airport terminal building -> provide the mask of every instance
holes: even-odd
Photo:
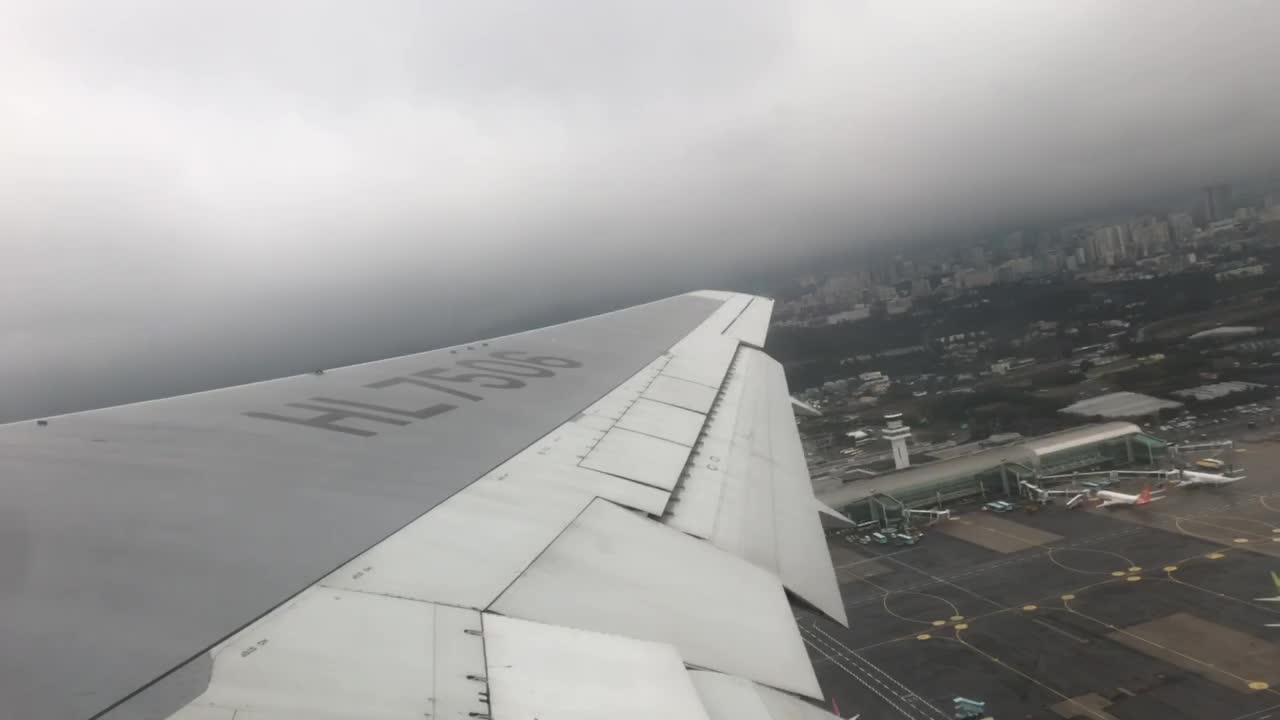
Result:
[[[842,512],[856,522],[890,519],[904,508],[938,507],[944,503],[974,496],[1000,498],[1017,495],[1019,480],[1110,466],[1151,464],[1165,452],[1165,442],[1145,434],[1135,423],[1111,422],[1079,427],[946,460],[941,460],[865,479],[858,479],[820,494],[819,498],[829,506]]]

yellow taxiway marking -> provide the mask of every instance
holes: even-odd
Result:
[[[945,598],[931,594],[912,591],[886,591],[882,598],[882,606],[886,613],[903,620],[924,624],[930,624],[930,621],[922,620],[905,616],[893,611],[889,606],[888,599],[894,595],[916,595],[936,599],[949,606],[953,612],[958,612],[958,608],[951,602]]]
[[[964,630],[969,628],[968,624],[960,623],[955,626],[956,631]]]
[[[1217,552],[1212,552],[1204,556],[1208,559],[1213,560],[1223,559],[1225,557],[1226,557],[1223,553]]]
[[[1231,520],[1265,526],[1275,531],[1277,527],[1271,523],[1259,519],[1216,513],[1210,513],[1203,516],[1213,518]],[[1249,531],[1237,528],[1239,532],[1249,533]],[[1228,529],[1224,525],[1224,529]]]
[[[1075,599],[1076,596],[1073,594],[1065,594],[1061,596],[1060,595],[1060,599],[1064,601],[1069,601]]]
[[[938,627],[942,626],[946,624],[946,620],[934,620],[931,624],[936,627]]]
[[[1157,512],[1153,514],[1173,518],[1175,527],[1184,534],[1214,542],[1222,542],[1220,539],[1203,535],[1186,530],[1182,523],[1186,522],[1204,526],[1231,533],[1240,533],[1257,536],[1261,536],[1261,533],[1253,533],[1242,528],[1223,525],[1195,518]],[[1236,542],[1247,542],[1247,538],[1243,539],[1236,539]],[[1268,526],[1272,527],[1268,522],[1256,521]],[[1267,508],[1279,512],[1277,508]],[[1225,519],[1233,519],[1230,515]],[[1265,505],[1265,500],[1259,500]],[[1215,517],[1213,514],[1208,516]]]
[[[1142,568],[1137,566],[1133,566],[1128,568],[1128,571],[1132,573],[1141,572]]]
[[[1244,544],[1249,542],[1249,538],[1235,538],[1234,537],[1233,542],[1239,544]]]
[[[931,635],[927,634],[920,634],[916,636],[916,639],[922,641],[931,639]]]
[[[1037,606],[1033,604],[1028,604],[1023,606],[1022,605],[1022,610],[1030,612],[1036,610]]]
[[[1092,571],[1079,569],[1063,563],[1056,557],[1056,553],[1063,552],[1088,553],[1107,555],[1116,558],[1122,562],[1124,567],[1134,566],[1135,564],[1132,560],[1118,553],[1110,551],[1074,547],[1076,548],[1057,548],[1049,550],[1048,555],[1050,561],[1059,566],[1070,571],[1085,574],[1105,574],[1106,571]]]
[[[1268,683],[1259,681],[1253,681],[1248,683],[1248,687],[1253,690],[1266,690],[1270,687]]]
[[[1174,565],[1168,565],[1163,567],[1163,571],[1168,572],[1174,572],[1178,570],[1178,566]]]
[[[1134,575],[1126,578],[1127,582],[1137,582],[1141,580],[1141,576]]]

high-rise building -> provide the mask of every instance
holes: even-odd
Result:
[[[1128,224],[1120,224],[1095,228],[1088,237],[1085,244],[1085,254],[1089,264],[1096,266],[1112,266],[1123,260],[1133,257],[1131,232]]]
[[[1130,254],[1135,257],[1144,258],[1160,254],[1166,251],[1170,242],[1171,235],[1168,223],[1147,217],[1136,222],[1131,226],[1132,246]]]
[[[1232,196],[1232,187],[1229,183],[1207,186],[1204,190],[1205,194],[1204,201],[1204,212],[1208,223],[1232,217],[1234,210]]]
[[[1177,213],[1169,215],[1169,222],[1172,229],[1173,238],[1180,243],[1185,243],[1190,241],[1194,237],[1196,230],[1194,221],[1190,213]]]

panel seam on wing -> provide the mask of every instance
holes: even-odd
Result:
[[[522,577],[535,565],[538,561],[574,524],[594,502],[601,501],[616,505],[622,509],[628,509],[611,501],[597,496],[586,503],[538,552],[511,581],[495,594],[482,611],[486,612]]]
[[[583,467],[582,469],[601,474],[610,477],[616,478],[637,484],[644,487],[659,490],[670,495],[673,491],[666,488],[642,481],[627,477],[603,470]],[[599,496],[595,496],[595,498],[618,504],[610,498]],[[676,443],[670,443],[674,445],[679,445]],[[654,438],[660,440],[663,438]],[[637,508],[628,508],[632,510]],[[650,515],[650,513],[645,514]]]
[[[662,361],[662,365],[656,368],[653,375],[636,394],[634,398],[628,402],[616,418],[603,415],[593,415],[584,411],[578,413],[570,422],[575,421],[584,416],[598,417],[611,421],[610,429],[600,432],[599,436],[588,446],[584,456],[589,455],[600,443],[608,433],[617,428],[618,424],[630,409],[644,397],[644,393],[661,374],[663,369],[670,363],[672,356],[669,349],[648,365],[596,401],[595,405],[623,387],[650,366]],[[648,434],[632,430],[640,434]],[[578,464],[581,468],[581,459]]]
[[[664,524],[674,515],[674,504],[678,503],[685,487],[685,482],[708,436],[714,418],[718,411],[722,409],[724,398],[741,353],[741,343],[739,343],[717,389],[716,395],[709,410],[705,416],[705,420],[693,445],[688,459],[675,485],[672,490],[662,517]],[[705,539],[692,533],[681,530],[694,537]]]
[[[753,296],[749,296],[750,298],[736,314],[729,321],[720,331],[721,336],[722,335],[726,334],[733,325],[742,316],[753,303],[757,301],[757,297]]]

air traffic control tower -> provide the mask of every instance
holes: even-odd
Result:
[[[891,445],[895,468],[900,470],[911,466],[907,448],[907,439],[910,435],[910,427],[903,425],[901,412],[885,416],[887,426],[882,432],[882,437],[890,441]]]

